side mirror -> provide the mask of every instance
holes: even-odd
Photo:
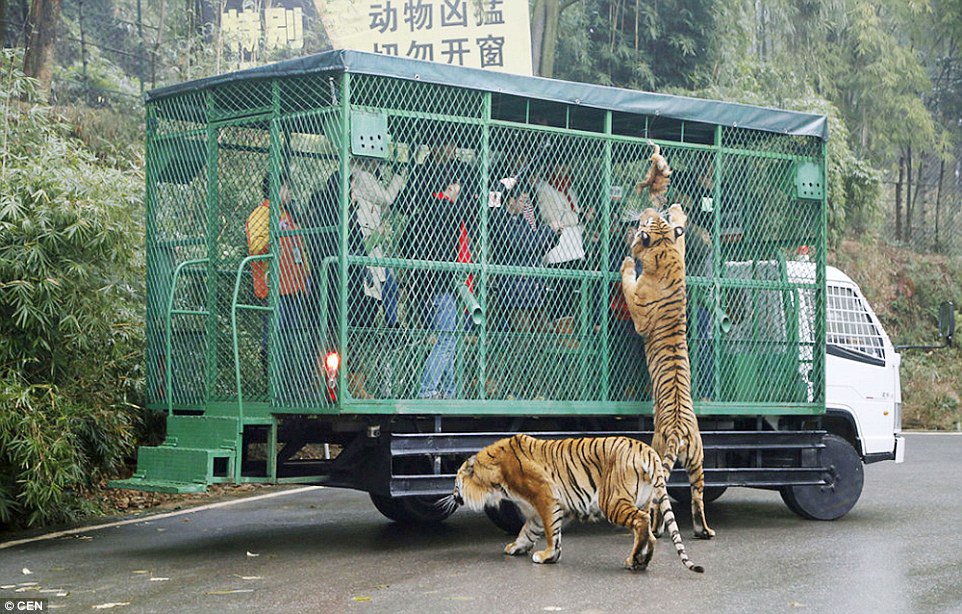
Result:
[[[938,327],[939,325],[939,336],[943,339],[946,346],[952,346],[955,329],[955,310],[954,305],[951,301],[947,301],[940,304]]]

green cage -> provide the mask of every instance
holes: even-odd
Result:
[[[696,411],[703,416],[815,415],[824,412],[825,146],[828,125],[822,116],[483,71],[350,51],[334,51],[152,91],[147,97],[147,317],[149,406],[169,413],[167,444],[140,450],[139,485],[149,487],[152,466],[170,484],[243,480],[242,437],[267,445],[264,479],[276,480],[275,435],[284,416],[375,417],[410,416],[644,416],[652,411],[642,344],[623,311],[618,271],[640,212],[651,203],[637,189],[655,142],[674,170],[666,202],[681,202],[689,216],[688,251],[689,337]]]

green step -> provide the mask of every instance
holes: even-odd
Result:
[[[128,479],[120,480],[113,480],[107,483],[109,488],[120,489],[127,489],[150,492],[155,492],[167,494],[183,494],[205,492],[208,484],[175,482],[162,480],[150,480],[139,478],[135,476]]]
[[[223,448],[234,449],[239,432],[239,422],[237,418],[214,416],[169,416],[167,420],[167,435],[164,445],[186,448]]]

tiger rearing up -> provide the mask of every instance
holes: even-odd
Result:
[[[705,518],[703,496],[704,485],[702,441],[692,402],[690,368],[687,341],[684,229],[687,219],[680,205],[674,203],[668,211],[668,223],[652,207],[644,211],[631,248],[632,257],[625,258],[621,270],[623,291],[636,331],[645,337],[645,352],[653,389],[654,411],[654,432],[652,446],[662,458],[667,477],[676,461],[680,460],[688,473],[692,496],[692,512],[695,536],[710,540],[714,535]],[[635,259],[642,261],[642,275],[636,278]],[[656,533],[660,533],[660,522],[655,521]]]
[[[521,434],[492,443],[465,461],[458,471],[452,498],[455,503],[477,510],[506,498],[518,504],[527,519],[515,541],[504,547],[505,554],[518,555],[529,552],[541,536],[546,537],[546,548],[532,554],[534,563],[555,563],[561,557],[561,528],[565,515],[594,520],[602,515],[615,525],[631,528],[634,533],[634,545],[624,565],[633,571],[647,568],[656,542],[650,527],[650,508],[653,503],[661,510],[680,558],[688,569],[701,573],[703,568],[695,565],[688,559],[668,500],[665,475],[660,458],[650,446],[633,439],[618,437],[542,440]]]

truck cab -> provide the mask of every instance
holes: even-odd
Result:
[[[903,461],[905,447],[901,434],[901,394],[899,372],[901,358],[872,308],[855,282],[839,269],[829,266],[826,270],[826,416],[824,422],[826,429],[850,441],[866,463],[888,460]]]

